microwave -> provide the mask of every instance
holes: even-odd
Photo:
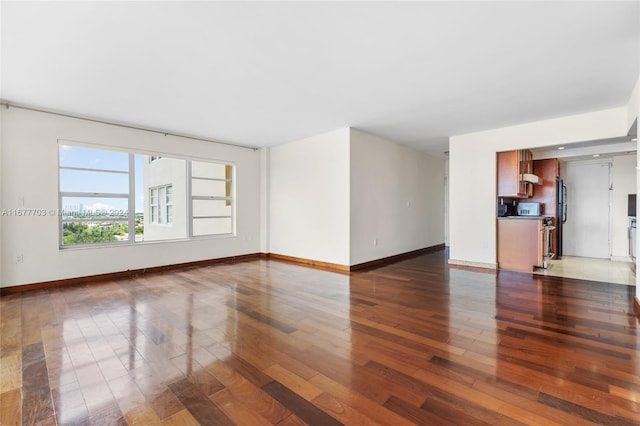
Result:
[[[517,207],[517,216],[542,216],[541,207],[541,203],[537,202],[520,202]]]

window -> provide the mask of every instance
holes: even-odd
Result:
[[[172,186],[167,186],[165,189],[165,213],[166,223],[170,224],[171,223],[172,223],[173,216],[172,212],[173,210],[172,199]]]
[[[150,219],[150,223],[159,223],[159,216],[158,193],[158,188],[151,188],[150,191],[150,213],[151,211]]]
[[[129,240],[129,204],[130,198],[129,189],[130,167],[129,157],[127,153],[107,150],[61,145],[59,153],[59,202],[60,210],[61,246],[98,243],[105,244],[122,242]]]
[[[129,244],[137,242],[182,239],[197,237],[234,234],[234,165],[150,155],[105,148],[96,148],[64,143],[60,141],[59,149],[60,247],[99,244]]]
[[[172,224],[172,186],[170,185],[163,186],[154,188],[150,188],[149,192],[150,194],[150,223],[155,224]]]
[[[233,207],[232,184],[233,166],[227,164],[209,163],[197,161],[191,161],[191,197],[192,219],[192,236],[217,235],[233,233]]]

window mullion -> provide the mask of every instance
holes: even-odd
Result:
[[[186,202],[187,208],[187,230],[189,238],[193,238],[193,207],[192,184],[192,161],[186,161],[187,185],[187,198]]]
[[[135,160],[134,155],[131,151],[129,154],[129,185],[128,208],[128,240],[131,245],[135,242],[136,229],[135,228]]]
[[[129,173],[127,171],[117,170],[108,169],[88,168],[78,167],[64,166],[60,166],[59,169],[62,170],[84,171],[93,172],[107,173],[118,174],[125,174]]]

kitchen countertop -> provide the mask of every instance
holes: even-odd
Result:
[[[527,220],[542,220],[549,216],[507,216],[505,217],[497,217],[498,220],[512,220],[516,219]]]

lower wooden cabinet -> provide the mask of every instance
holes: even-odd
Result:
[[[532,272],[535,266],[542,266],[544,253],[544,226],[542,220],[532,219],[511,218],[506,218],[498,219],[498,268],[524,272]]]

